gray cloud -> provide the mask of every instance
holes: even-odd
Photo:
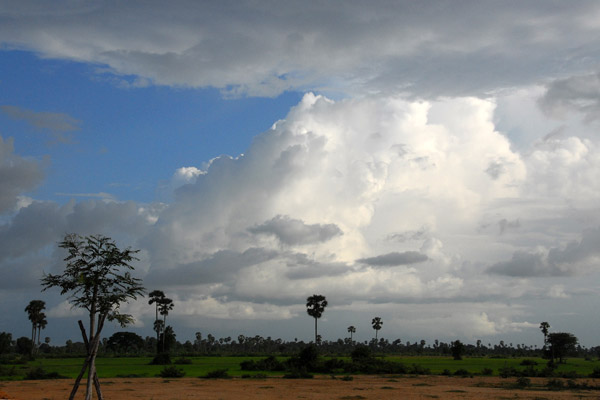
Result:
[[[282,243],[288,245],[298,245],[320,243],[326,242],[334,237],[342,234],[341,228],[334,224],[305,224],[302,220],[293,219],[288,216],[284,216],[278,215],[272,219],[261,224],[248,229],[251,233],[273,235]]]
[[[170,269],[155,268],[147,275],[146,280],[150,283],[165,285],[192,285],[216,283],[224,283],[233,279],[236,273],[242,269],[271,260],[279,256],[279,252],[261,248],[250,248],[241,253],[229,250],[221,250],[199,261],[178,265]]]
[[[581,241],[572,241],[564,247],[553,247],[546,252],[538,251],[516,251],[512,256],[511,260],[497,263],[489,267],[487,271],[494,274],[518,277],[555,276],[572,276],[595,269],[600,258],[600,228],[583,232]]]
[[[427,256],[421,253],[414,251],[408,251],[400,253],[398,252],[393,252],[373,257],[367,258],[358,259],[357,262],[368,265],[373,266],[396,266],[413,264],[423,262],[428,260]]]
[[[43,177],[41,165],[36,161],[23,158],[13,153],[14,150],[12,137],[5,141],[0,135],[0,214],[10,210],[17,204],[18,196],[27,191],[32,189],[40,183]]]
[[[391,2],[377,1],[366,3],[306,3],[286,2],[276,4],[245,1],[198,2],[180,1],[175,3],[150,2],[102,3],[56,7],[42,3],[31,5],[11,4],[0,8],[0,35],[7,46],[31,49],[45,56],[90,62],[104,66],[98,70],[125,86],[143,86],[150,83],[179,86],[218,87],[230,95],[274,95],[290,89],[307,89],[409,92],[423,96],[483,94],[500,86],[509,87],[539,79],[540,75],[551,76],[560,74],[567,68],[583,70],[597,64],[599,52],[596,41],[599,27],[593,21],[599,6],[593,1],[548,4],[542,1],[520,2]]]
[[[600,73],[592,73],[594,74],[580,75],[554,81],[547,86],[546,93],[539,99],[539,103],[542,109],[549,115],[555,117],[563,117],[569,112],[578,112],[584,114],[586,122],[596,121],[600,116]]]
[[[340,276],[353,270],[353,269],[344,263],[339,262],[335,263],[320,262],[309,258],[306,254],[298,253],[288,257],[287,265],[289,271],[285,274],[288,278],[293,280]]]
[[[78,130],[81,122],[64,113],[41,112],[37,112],[10,105],[4,105],[0,107],[3,112],[12,118],[19,120],[23,120],[38,129],[44,129],[56,132],[66,132]]]

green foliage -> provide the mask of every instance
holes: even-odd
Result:
[[[32,352],[33,348],[33,344],[32,340],[26,337],[21,337],[16,340],[16,349],[19,354],[24,355],[30,355]]]
[[[484,376],[489,376],[493,375],[493,370],[490,368],[485,367],[485,368],[482,369],[480,374]]]
[[[154,365],[167,365],[172,363],[171,360],[170,355],[167,353],[158,353],[152,360],[149,364]]]
[[[207,379],[228,379],[232,377],[228,374],[228,369],[217,369],[219,370],[214,370],[209,372],[205,375],[200,377],[202,378]]]
[[[522,376],[522,377],[517,378],[516,385],[517,387],[522,388],[530,387],[531,385],[531,379],[527,377]]]
[[[549,350],[551,361],[554,361],[555,357],[559,359],[559,363],[564,363],[564,357],[570,352],[574,351],[577,344],[578,340],[575,336],[570,333],[562,332],[558,333],[549,333],[547,336],[547,342],[550,346]]]
[[[258,361],[250,360],[246,360],[240,363],[241,369],[247,371],[285,371],[285,365],[279,361],[273,356],[270,356],[266,358]]]
[[[465,377],[473,375],[470,372],[463,368],[456,370],[454,373],[455,376],[458,376]]]
[[[176,367],[177,366],[167,366],[162,369],[159,375],[160,377],[165,378],[178,378],[182,377],[186,374],[184,370]]]
[[[138,352],[144,348],[144,341],[142,337],[132,332],[116,332],[108,339],[106,348],[118,354],[126,354],[132,352]]]
[[[454,360],[462,360],[462,356],[464,353],[465,348],[463,343],[459,340],[455,340],[457,341],[452,342],[450,349]]]
[[[5,354],[9,352],[11,348],[12,344],[12,334],[10,333],[4,332],[0,332],[0,354]]]
[[[174,364],[183,365],[187,365],[192,364],[192,360],[188,358],[184,357],[180,357],[174,361]]]
[[[47,372],[41,367],[34,367],[28,371],[25,375],[24,380],[34,380],[53,379],[57,379],[66,378],[65,376],[61,376],[58,372]]]

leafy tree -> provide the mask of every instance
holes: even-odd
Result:
[[[322,315],[328,303],[325,296],[314,294],[307,298],[306,306],[308,314],[315,319],[315,344],[318,343],[317,321]]]
[[[36,333],[45,327],[47,323],[45,314],[42,312],[45,308],[45,302],[41,300],[31,300],[29,304],[26,307],[24,311],[28,313],[28,317],[32,324],[31,340],[32,344],[32,352],[34,351],[35,345]],[[38,336],[38,346],[39,344],[39,333]]]
[[[0,354],[4,354],[10,352],[10,349],[12,345],[12,334],[10,333],[4,332],[0,332]]]
[[[463,343],[459,340],[457,340],[453,342],[452,341],[450,349],[454,360],[462,360],[462,354],[464,353],[465,347]]]
[[[144,341],[142,337],[132,332],[116,332],[108,339],[107,344],[107,348],[116,353],[127,353],[133,351],[138,351],[144,348]]]
[[[540,329],[544,336],[544,348],[546,348],[547,342],[547,338],[550,326],[548,322],[541,322],[540,327]]]
[[[356,331],[356,328],[353,326],[349,326],[347,329],[347,330],[350,334],[350,343],[352,343],[353,337],[353,333],[357,332]]]
[[[578,340],[573,334],[564,332],[559,333],[549,333],[547,337],[547,341],[550,346],[551,363],[554,363],[554,358],[559,358],[559,363],[564,363],[564,357],[571,351],[575,350]]]
[[[63,273],[59,275],[47,274],[42,279],[43,291],[56,286],[61,289],[61,295],[67,294],[72,307],[79,307],[87,310],[89,317],[89,338],[86,334],[83,325],[79,320],[80,327],[87,350],[87,356],[69,398],[73,400],[86,369],[89,369],[87,381],[86,400],[92,399],[92,384],[94,384],[98,397],[102,398],[95,367],[95,361],[100,340],[100,334],[106,320],[116,321],[123,327],[133,321],[133,316],[120,312],[121,303],[134,299],[145,292],[140,279],[132,277],[129,271],[134,269],[130,263],[137,259],[134,255],[139,251],[128,248],[120,251],[112,239],[101,235],[82,236],[75,234],[67,234],[58,246],[69,253],[65,259],[66,267]]]
[[[382,317],[376,317],[372,319],[372,326],[376,333],[375,339],[377,342],[378,331],[382,328],[383,322],[381,318]]]
[[[16,349],[19,354],[24,355],[29,355],[32,353],[33,347],[33,342],[32,340],[24,336],[19,338],[16,341]]]

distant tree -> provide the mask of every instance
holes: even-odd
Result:
[[[569,352],[574,351],[578,343],[578,339],[571,333],[562,332],[560,333],[549,333],[547,337],[547,341],[550,346],[550,351],[551,363],[554,363],[555,358],[559,358],[559,363],[564,363],[564,358]]]
[[[321,295],[313,294],[312,296],[308,297],[306,302],[307,312],[310,316],[314,318],[315,322],[315,344],[318,343],[317,321],[322,315],[324,311],[328,304],[326,297]]]
[[[115,332],[108,340],[106,346],[108,349],[118,354],[126,354],[130,352],[136,352],[142,350],[144,346],[144,339],[140,336],[132,332]]]
[[[378,331],[382,328],[383,322],[381,318],[382,317],[376,317],[372,319],[372,326],[376,333],[375,339],[377,342]]]
[[[42,312],[45,308],[45,302],[41,300],[31,300],[29,304],[26,307],[24,311],[28,313],[28,317],[32,324],[31,341],[33,345],[32,348],[33,353],[35,346],[36,333],[40,330],[41,326],[45,327],[47,323],[45,318],[45,314]]]
[[[166,326],[166,318],[168,314],[174,307],[172,299],[166,297],[163,291],[159,290],[154,290],[149,293],[149,299],[148,304],[155,304],[155,316],[154,329],[157,335],[157,347],[160,342],[161,344],[160,337],[166,337],[162,334]],[[159,320],[159,314],[163,317],[163,321]],[[162,343],[162,347],[165,348],[164,343]],[[157,351],[158,353],[158,346]]]
[[[16,347],[17,353],[21,354],[22,355],[31,355],[33,347],[33,342],[32,340],[24,336],[19,338],[16,341]]]
[[[353,339],[353,333],[357,332],[356,331],[356,328],[353,326],[349,326],[347,329],[350,334],[350,343],[352,343]]]
[[[86,400],[92,399],[92,385],[94,385],[99,399],[102,396],[95,366],[101,332],[107,319],[111,321],[115,320],[123,327],[133,321],[132,316],[120,312],[121,304],[142,295],[144,291],[140,279],[132,277],[129,271],[134,269],[130,263],[137,259],[134,255],[139,251],[128,248],[120,251],[112,239],[101,235],[95,235],[83,237],[76,234],[67,234],[58,246],[69,253],[65,259],[66,267],[63,273],[59,275],[47,274],[42,279],[43,290],[59,286],[62,295],[68,294],[71,305],[87,310],[89,317],[89,337],[86,333],[83,324],[78,321],[87,350],[87,356],[69,398],[74,398],[84,373],[88,369]]]
[[[2,354],[9,353],[12,345],[12,334],[10,333],[4,332],[0,332],[0,354]]]
[[[540,329],[544,336],[544,348],[546,347],[547,343],[547,339],[550,326],[548,322],[541,322],[540,327]]]
[[[160,352],[167,352],[171,350],[176,344],[177,343],[176,339],[176,335],[174,332],[173,328],[171,326],[167,326],[161,335],[160,340],[160,345],[161,347]]]
[[[454,360],[462,360],[462,353],[463,355],[465,349],[464,344],[459,340],[457,340],[453,342],[452,341],[450,349]]]

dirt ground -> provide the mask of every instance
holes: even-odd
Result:
[[[105,400],[138,399],[172,400],[187,399],[204,399],[208,400],[229,399],[358,399],[472,399],[566,399],[579,398],[600,399],[600,391],[549,391],[542,387],[546,383],[545,379],[532,379],[533,388],[521,389],[514,389],[515,378],[505,379],[494,377],[482,377],[466,378],[435,376],[411,377],[355,376],[351,382],[326,376],[320,376],[313,379],[292,380],[280,378],[211,380],[195,378],[165,379],[159,378],[117,378],[100,380]],[[73,384],[73,380],[48,380],[44,381],[0,381],[0,399],[20,399],[50,400],[67,399]],[[76,398],[84,398],[85,388],[80,388]]]

